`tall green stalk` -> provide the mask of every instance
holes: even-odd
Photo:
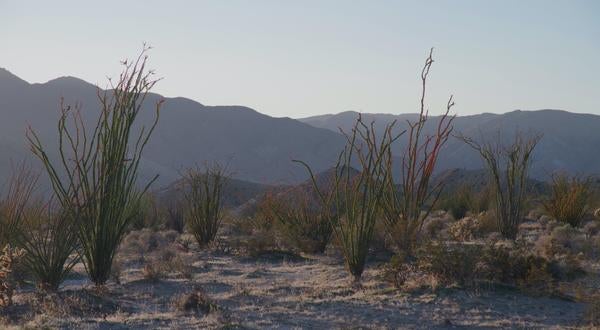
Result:
[[[158,116],[162,101],[158,102],[155,106],[156,115],[153,123],[149,129],[143,128],[138,132],[133,132],[133,126],[147,95],[157,81],[152,78],[153,72],[146,70],[147,48],[146,48],[134,62],[123,62],[125,67],[116,84],[111,84],[111,89],[98,93],[101,111],[93,130],[87,130],[78,107],[64,107],[58,122],[59,150],[60,160],[56,162],[51,160],[38,136],[33,130],[29,130],[28,137],[32,152],[42,161],[49,176],[57,199],[65,213],[75,220],[80,246],[80,254],[91,280],[97,285],[102,285],[109,279],[114,256],[130,222],[135,215],[141,198],[156,177],[141,189],[137,189],[138,168],[141,160],[141,154],[158,122]]]

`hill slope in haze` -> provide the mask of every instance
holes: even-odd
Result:
[[[262,183],[295,183],[308,178],[305,169],[291,162],[292,158],[306,160],[319,171],[331,166],[344,142],[343,137],[329,130],[317,128],[289,118],[273,118],[242,106],[206,106],[186,98],[166,98],[160,116],[160,121],[143,155],[141,177],[148,179],[158,173],[160,177],[156,186],[163,186],[177,179],[179,171],[183,168],[214,160],[227,164],[234,177]],[[80,103],[86,119],[91,122],[98,112],[97,87],[74,77],[62,77],[43,84],[30,84],[5,70],[0,69],[0,146],[0,182],[5,182],[12,164],[31,157],[25,138],[26,125],[33,127],[52,153],[57,150],[56,124],[59,114],[60,100],[63,96],[65,104]],[[140,123],[150,124],[154,114],[153,105],[162,96],[151,94],[148,98],[140,117]]]
[[[526,111],[517,110],[503,114],[485,114],[456,117],[454,121],[454,135],[462,134],[480,141],[493,141],[499,137],[505,144],[513,138],[515,131],[520,131],[527,135],[542,134],[542,138],[534,153],[531,172],[534,177],[545,179],[552,172],[560,170],[581,174],[600,174],[600,154],[597,150],[600,143],[600,116],[589,114],[581,114],[558,110],[548,110]],[[438,170],[458,168],[477,169],[483,166],[479,155],[458,138],[451,137],[441,155]],[[358,116],[358,112],[344,112],[337,114],[305,118],[299,120],[317,127],[329,129],[333,132],[338,132],[340,128],[347,131]],[[374,121],[377,129],[381,133],[385,124],[397,119],[396,133],[406,129],[406,121],[418,118],[416,114],[391,115],[387,114],[362,114],[365,123]],[[426,133],[433,133],[441,117],[432,116],[425,129]],[[406,140],[401,137],[396,147],[396,155],[401,155]]]
[[[274,118],[242,106],[207,106],[186,98],[166,98],[160,116],[160,121],[145,151],[140,175],[142,179],[150,179],[156,174],[161,175],[154,188],[164,187],[177,179],[182,169],[212,161],[218,161],[227,165],[234,178],[265,184],[295,184],[308,179],[306,169],[290,160],[299,159],[309,163],[317,173],[333,166],[345,140],[339,132],[338,127],[348,130],[359,114],[355,112],[345,112],[335,115],[326,115],[295,120],[288,118]],[[590,174],[600,173],[600,116],[553,110],[515,111],[504,114],[485,114],[457,117],[454,122],[454,132],[479,139],[495,139],[499,131],[505,142],[516,130],[541,133],[543,138],[534,154],[532,176],[542,179],[555,170],[566,170],[573,173]],[[62,97],[65,104],[80,104],[86,121],[92,121],[98,112],[97,87],[82,80],[71,77],[58,78],[42,84],[31,84],[0,68],[0,184],[6,182],[12,165],[27,158],[39,167],[39,161],[33,159],[27,145],[25,132],[28,125],[35,129],[51,153],[51,157],[56,158],[57,143],[56,124]],[[438,172],[450,169],[478,169],[483,165],[478,155],[460,140],[451,137],[441,155]],[[365,122],[374,121],[380,132],[386,123],[397,119],[397,132],[406,128],[406,120],[415,120],[418,115],[363,114]],[[151,93],[140,116],[140,124],[150,124],[154,115],[153,104],[163,97]],[[406,140],[403,136],[395,146],[395,156],[400,157]],[[432,133],[440,117],[431,117],[425,130]]]

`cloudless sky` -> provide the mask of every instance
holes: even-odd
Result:
[[[0,0],[0,66],[30,82],[44,82],[60,76],[75,76],[104,87],[108,76],[116,77],[120,69],[119,60],[137,55],[145,41],[151,44],[150,65],[163,79],[155,88],[156,92],[169,96],[184,96],[208,105],[245,105],[272,116],[300,117],[351,110],[386,113],[416,112],[419,98],[419,74],[429,48],[435,47],[428,102],[432,114],[443,111],[448,95],[455,94],[458,115],[492,112],[502,113],[516,109],[537,109],[548,108],[600,114],[600,1],[542,1],[524,0],[502,1],[357,1],[310,0],[117,1],[54,1]]]

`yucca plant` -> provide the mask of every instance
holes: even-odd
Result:
[[[469,137],[459,136],[462,140],[478,152],[483,159],[488,171],[495,198],[494,204],[497,218],[497,229],[506,239],[515,239],[518,231],[518,227],[521,222],[527,189],[528,170],[530,166],[532,153],[540,140],[542,135],[526,137],[521,132],[516,132],[513,142],[507,146],[502,146],[499,136],[497,142],[478,142]]]
[[[217,164],[211,166],[207,166],[205,170],[195,169],[189,169],[185,172],[183,177],[184,189],[184,196],[186,203],[186,208],[185,221],[189,230],[195,238],[200,247],[204,247],[213,241],[216,237],[222,221],[222,193],[223,187],[227,179],[224,168]]]
[[[340,154],[327,190],[318,185],[318,181],[309,165],[304,162],[296,160],[308,170],[314,187],[325,209],[332,210],[328,216],[333,222],[334,233],[340,245],[345,259],[346,267],[357,283],[362,275],[380,208],[386,182],[390,174],[386,169],[387,158],[390,154],[389,149],[398,136],[392,136],[392,129],[395,122],[386,126],[382,139],[377,139],[373,123],[369,126],[365,124],[359,116],[351,132],[347,133],[343,132],[347,140],[346,146]],[[351,166],[355,161],[359,163],[360,167],[358,172],[353,172]]]
[[[78,106],[62,106],[62,113],[58,122],[59,152],[59,161],[53,161],[34,130],[28,130],[28,137],[32,151],[42,162],[49,176],[57,200],[66,217],[74,219],[80,246],[79,252],[91,281],[97,285],[104,285],[109,278],[114,257],[118,247],[130,223],[135,216],[142,197],[156,177],[140,189],[137,182],[138,170],[142,153],[158,121],[158,116],[162,101],[155,103],[156,116],[149,129],[145,127],[136,132],[134,128],[134,124],[148,94],[158,80],[152,79],[153,72],[146,70],[147,54],[147,47],[142,52],[134,62],[123,61],[124,69],[115,85],[111,82],[111,89],[98,92],[100,107],[100,113],[93,129],[87,129]]]
[[[433,49],[431,49],[421,72],[421,93],[419,118],[414,122],[408,122],[407,137],[407,145],[401,160],[401,185],[397,184],[391,174],[394,166],[391,155],[387,156],[386,172],[391,173],[387,177],[383,207],[383,211],[385,223],[392,240],[403,254],[409,256],[413,254],[417,238],[423,227],[425,220],[435,207],[442,191],[444,182],[442,179],[433,186],[431,182],[440,153],[452,133],[454,116],[449,114],[454,105],[453,96],[448,99],[445,111],[439,118],[433,134],[426,134],[425,129],[426,125],[429,121],[428,111],[425,104],[427,79],[433,62]]]
[[[591,181],[586,178],[580,178],[576,176],[570,177],[564,174],[553,175],[552,180],[550,196],[542,202],[545,209],[551,216],[561,222],[570,224],[574,228],[580,225],[588,209],[588,205],[592,196],[591,185]]]

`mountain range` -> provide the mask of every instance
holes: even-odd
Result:
[[[164,187],[177,179],[182,169],[213,161],[225,163],[234,178],[264,184],[294,184],[306,180],[308,176],[304,168],[292,162],[292,158],[308,162],[317,173],[332,167],[345,141],[338,128],[348,130],[358,115],[355,111],[298,119],[269,117],[245,106],[208,106],[183,97],[165,98],[157,94],[150,94],[140,116],[140,123],[149,124],[153,117],[152,105],[160,99],[165,99],[158,125],[144,153],[140,178],[147,179],[159,174],[158,187]],[[533,157],[532,175],[540,179],[557,170],[564,170],[574,173],[591,174],[600,172],[600,155],[597,151],[600,144],[600,116],[555,110],[521,111],[517,110],[503,114],[485,114],[455,117],[454,132],[477,138],[494,138],[500,133],[503,139],[508,139],[515,130],[544,134]],[[98,112],[97,86],[73,77],[62,77],[43,83],[29,83],[4,69],[0,69],[0,182],[6,182],[12,167],[24,160],[38,164],[29,151],[25,134],[28,126],[36,131],[55,160],[58,141],[56,124],[60,113],[61,97],[65,104],[79,104],[86,121],[92,120]],[[456,168],[477,169],[483,166],[477,154],[457,138],[451,138],[442,153],[438,171]],[[374,121],[378,128],[393,120],[397,120],[396,130],[400,133],[406,126],[406,120],[417,119],[417,114],[362,114],[365,121]],[[439,117],[432,116],[426,130],[432,132]],[[395,146],[397,155],[401,154],[403,141]]]

